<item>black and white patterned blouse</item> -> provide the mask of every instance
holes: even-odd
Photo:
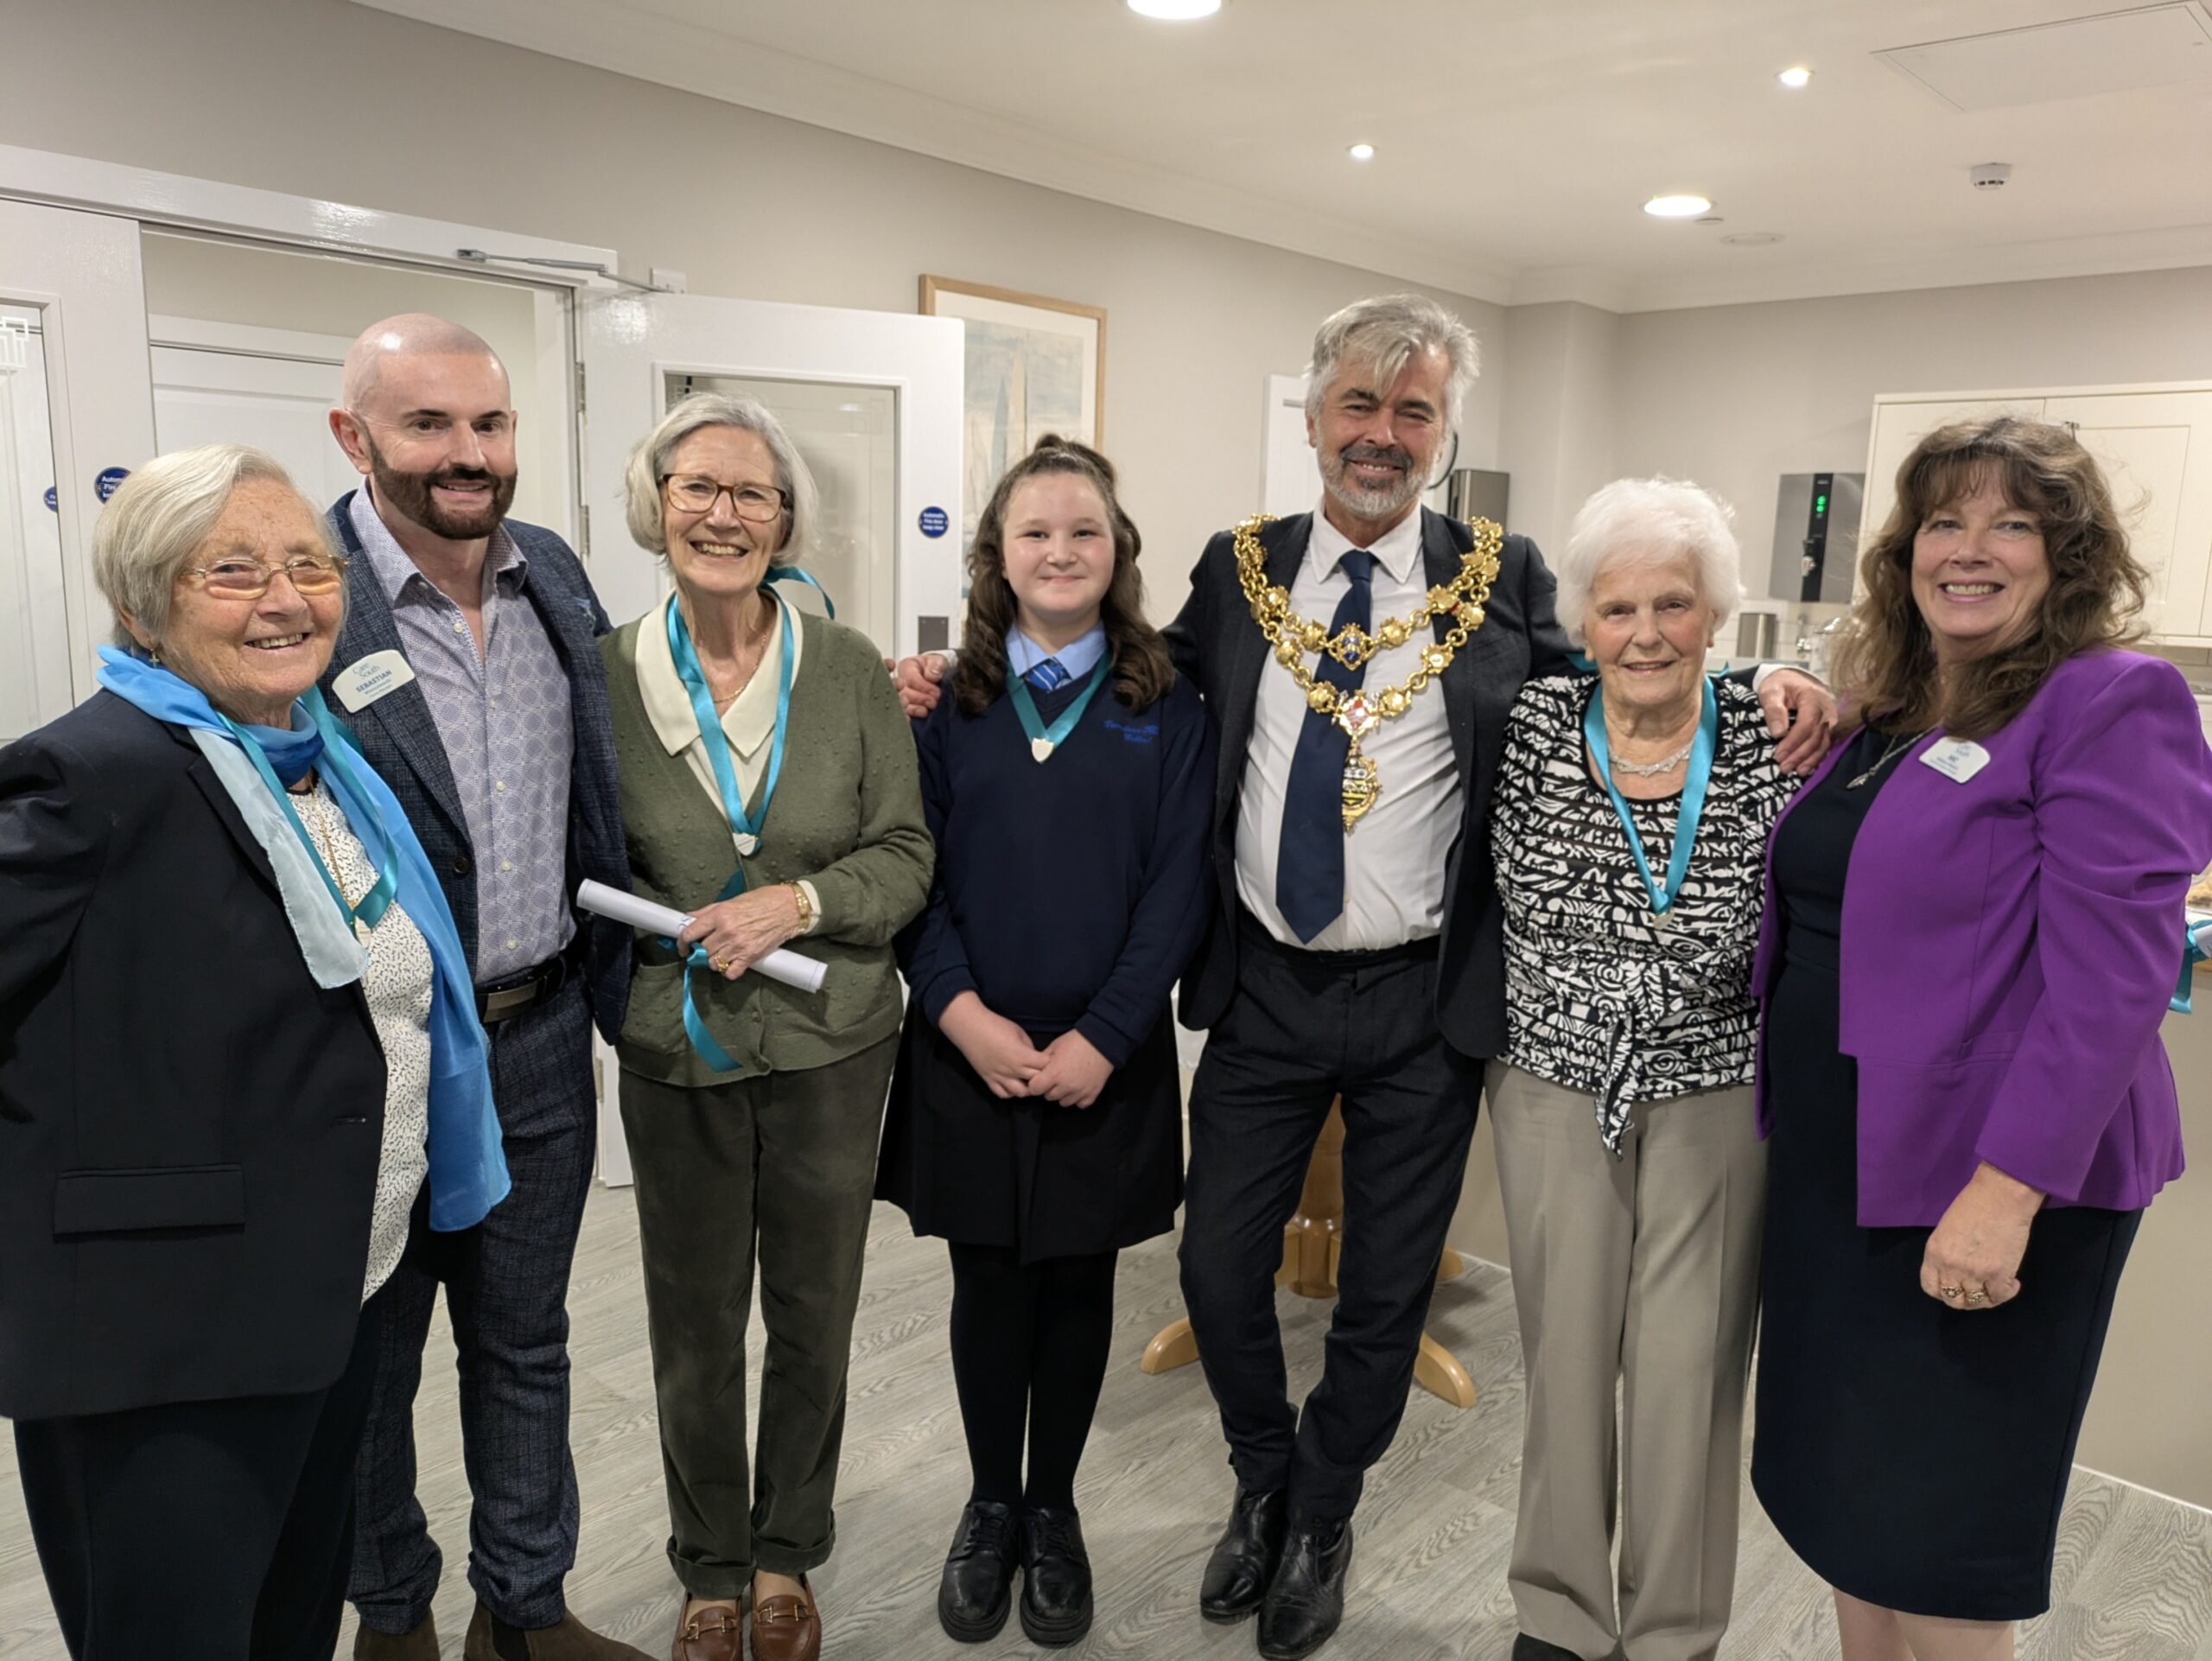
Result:
[[[1748,988],[1763,896],[1764,852],[1770,829],[1796,784],[1777,768],[1755,692],[1733,680],[1715,683],[1719,722],[1714,765],[1697,837],[1681,890],[1662,920],[1656,919],[1614,806],[1588,770],[1582,726],[1596,678],[1572,675],[1527,684],[1511,710],[1492,817],[1492,853],[1504,910],[1509,1064],[1596,1099],[1599,1134],[1616,1155],[1633,1105],[1751,1080],[1757,1017]],[[1681,796],[1627,802],[1655,877],[1663,879],[1672,851]]]

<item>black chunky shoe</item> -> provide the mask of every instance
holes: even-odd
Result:
[[[1517,1633],[1510,1661],[1583,1661],[1583,1658],[1577,1652],[1521,1632]]]
[[[1240,1485],[1228,1524],[1208,1559],[1202,1581],[1199,1601],[1201,1614],[1209,1621],[1227,1624],[1241,1621],[1258,1610],[1274,1575],[1283,1550],[1287,1516],[1287,1490],[1250,1490]]]
[[[1093,1616],[1092,1576],[1077,1512],[1070,1508],[1026,1506],[1020,1516],[1020,1550],[1023,1576],[1020,1620],[1024,1631],[1033,1642],[1054,1647],[1076,1642],[1090,1631]]]
[[[942,1573],[938,1604],[940,1624],[948,1635],[960,1642],[982,1642],[997,1635],[1007,1620],[1012,1601],[1010,1592],[1017,1562],[1016,1522],[1012,1506],[993,1501],[971,1500],[963,1511]]]
[[[1303,1661],[1334,1635],[1342,1617],[1346,1573],[1352,1552],[1352,1529],[1347,1519],[1302,1521],[1288,1530],[1281,1563],[1261,1607],[1257,1649],[1265,1661]]]

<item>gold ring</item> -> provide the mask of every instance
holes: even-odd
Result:
[[[1962,1296],[1963,1288],[1956,1284],[1939,1287],[1940,1295],[1946,1299],[1955,1300]]]
[[[1966,1295],[1964,1301],[1971,1305],[1977,1305],[1989,1301],[1989,1295],[1986,1289],[1976,1289]]]
[[[717,974],[726,974],[729,966],[728,962],[721,958],[709,957],[709,969]]]

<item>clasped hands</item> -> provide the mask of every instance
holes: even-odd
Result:
[[[2045,1195],[1985,1161],[1947,1209],[1928,1240],[1919,1277],[1923,1292],[1952,1309],[1970,1312],[1994,1308],[2018,1295],[2022,1287],[2018,1276],[2033,1222]]]
[[[995,1096],[1000,1098],[1035,1098],[1079,1109],[1092,1106],[1110,1077],[1113,1066],[1084,1037],[1071,1028],[1039,1051],[1022,1028],[988,1009],[973,990],[963,990],[947,1004],[937,1025],[962,1053]]]
[[[734,982],[760,958],[798,936],[802,930],[798,899],[791,884],[780,883],[744,893],[703,907],[696,913],[676,939],[679,958],[687,958],[693,945],[704,945],[711,971]]]

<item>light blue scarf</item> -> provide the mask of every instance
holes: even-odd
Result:
[[[474,984],[449,908],[420,843],[398,803],[313,687],[295,704],[290,730],[239,727],[225,720],[200,690],[164,667],[112,647],[103,647],[99,684],[159,721],[188,730],[270,860],[295,935],[316,983],[327,988],[357,982],[366,969],[366,956],[334,903],[321,866],[306,850],[246,747],[276,777],[296,780],[322,759],[322,780],[372,857],[387,848],[397,887],[393,897],[427,942],[435,966],[434,995],[427,1025],[433,1051],[429,1098],[429,1225],[444,1232],[474,1226],[507,1193],[510,1185],[487,1067],[486,1037],[476,1014]]]

